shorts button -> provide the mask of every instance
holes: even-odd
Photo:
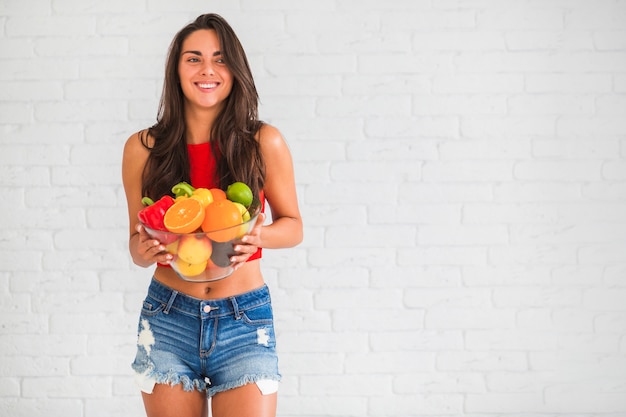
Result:
[[[210,313],[211,309],[211,306],[207,305],[205,305],[203,309],[204,312],[206,313]]]

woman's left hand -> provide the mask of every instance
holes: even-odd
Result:
[[[232,267],[236,270],[244,264],[261,246],[261,231],[265,218],[265,213],[260,213],[257,218],[255,225],[250,232],[241,238],[234,246],[235,255],[231,256]]]

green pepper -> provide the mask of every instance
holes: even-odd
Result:
[[[174,203],[174,199],[170,196],[166,195],[154,203],[139,211],[138,216],[139,220],[146,226],[154,230],[166,231],[163,220],[165,213]]]
[[[195,188],[186,182],[180,182],[172,187],[172,193],[177,197],[190,197],[193,193],[195,189]]]

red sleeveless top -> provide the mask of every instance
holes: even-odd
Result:
[[[217,168],[217,161],[215,155],[213,154],[211,144],[209,142],[198,144],[187,144],[190,167],[190,175],[191,185],[196,188],[219,188],[216,170]],[[259,248],[256,253],[251,256],[248,261],[261,258],[263,249]],[[265,206],[265,201],[262,190],[260,197],[261,201],[261,211],[264,212]]]

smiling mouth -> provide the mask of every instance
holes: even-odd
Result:
[[[215,88],[220,84],[213,82],[211,83],[197,83],[197,84],[200,88],[207,89],[211,89]]]

